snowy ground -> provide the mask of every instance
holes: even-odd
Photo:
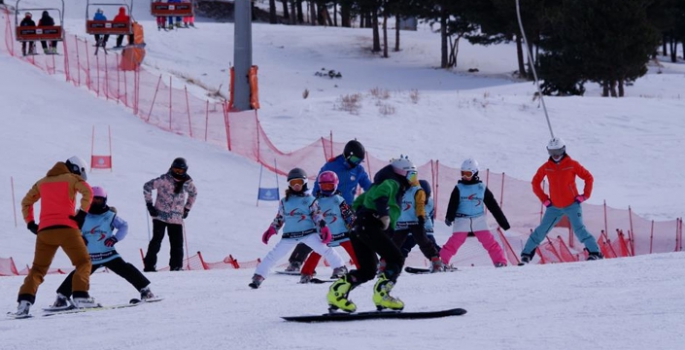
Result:
[[[461,307],[469,309],[467,316],[427,321],[371,321],[346,324],[308,325],[283,323],[278,316],[324,312],[326,285],[299,285],[296,278],[271,275],[257,292],[247,288],[251,269],[149,274],[155,292],[168,298],[162,303],[129,309],[19,321],[1,320],[0,349],[25,349],[48,343],[55,350],[83,347],[145,349],[196,348],[287,349],[410,348],[453,345],[468,349],[507,349],[591,347],[601,349],[681,348],[683,297],[682,254],[676,253],[600,262],[499,269],[478,267],[436,276],[402,276],[394,292],[406,302],[408,311]],[[483,166],[527,181],[546,157],[544,147],[549,136],[542,111],[532,99],[533,85],[512,80],[508,75],[516,68],[513,46],[481,47],[462,45],[459,70],[452,72],[437,71],[439,38],[426,30],[403,34],[403,50],[384,60],[368,53],[370,30],[254,25],[254,63],[260,66],[261,119],[271,139],[284,151],[300,148],[333,130],[338,141],[357,136],[376,157],[389,158],[405,152],[421,164],[431,158],[457,167],[466,156],[476,156]],[[190,251],[201,251],[207,261],[218,261],[230,253],[245,261],[262,256],[274,245],[264,246],[258,238],[276,213],[273,203],[254,205],[259,165],[212,146],[163,132],[144,123],[119,106],[96,98],[85,89],[77,89],[18,60],[0,54],[1,149],[5,166],[0,167],[0,203],[5,203],[0,220],[0,258],[12,256],[21,268],[32,260],[34,236],[25,229],[20,216],[16,228],[12,211],[32,184],[56,162],[77,153],[87,158],[93,124],[100,130],[112,125],[115,172],[91,173],[89,183],[109,189],[110,202],[131,225],[130,235],[116,246],[125,258],[140,267],[139,249],[148,246],[147,220],[142,195],[142,183],[166,171],[173,157],[185,156],[200,193],[186,224]],[[685,122],[685,65],[664,63],[663,74],[652,73],[627,89],[628,98],[602,99],[593,85],[586,97],[546,99],[555,132],[567,140],[569,152],[594,173],[596,191],[590,202],[598,205],[604,199],[617,208],[631,207],[648,218],[672,220],[685,215],[685,186],[682,181]],[[225,89],[232,55],[233,25],[198,22],[200,29],[158,33],[140,3],[133,10],[146,29],[148,68],[196,77],[206,86]],[[116,304],[136,296],[136,292],[114,274],[98,274],[92,278],[92,293],[101,303]],[[0,303],[7,310],[13,309],[21,277],[1,277]],[[366,96],[358,116],[335,110],[337,98],[355,92]],[[67,29],[83,31],[83,5],[76,0],[67,0]],[[39,293],[36,307],[50,304],[63,275],[48,275]],[[377,87],[389,90],[395,114],[382,115],[368,91]],[[363,285],[351,295],[362,310],[372,308],[370,285]],[[343,79],[319,78],[313,73],[323,68],[341,71]],[[449,230],[438,222],[438,242],[445,242]],[[60,251],[53,266],[69,266],[66,257]],[[419,90],[420,101],[413,105],[408,96],[411,89]],[[160,264],[168,259],[166,240],[160,254]],[[477,75],[464,73],[467,68],[479,68]],[[301,99],[304,88],[311,92],[309,99]],[[16,191],[12,200],[10,176]]]

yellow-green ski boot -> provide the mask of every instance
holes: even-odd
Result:
[[[348,276],[346,275],[334,282],[331,286],[327,295],[327,299],[329,306],[329,311],[334,311],[339,309],[346,312],[350,313],[356,311],[356,305],[350,300],[348,298],[349,293],[353,287],[351,283],[348,280]]]
[[[394,282],[388,279],[384,273],[379,276],[379,277],[374,287],[373,301],[379,311],[386,309],[394,310],[399,311],[404,308],[404,304],[401,300],[390,295],[390,292],[394,286]]]

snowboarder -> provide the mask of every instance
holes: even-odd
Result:
[[[144,197],[148,211],[153,220],[153,236],[149,244],[144,261],[144,272],[156,272],[157,254],[161,248],[161,244],[166,229],[168,231],[170,246],[170,255],[169,266],[171,271],[182,271],[183,259],[183,222],[188,216],[197,196],[197,190],[192,179],[188,174],[188,166],[184,158],[179,157],[173,161],[167,173],[144,184]],[[156,203],[152,204],[152,190],[157,190]]]
[[[405,306],[401,300],[390,295],[404,264],[404,258],[398,247],[393,243],[390,237],[401,212],[400,204],[405,192],[411,187],[411,183],[416,181],[417,175],[416,166],[406,157],[400,156],[400,158],[391,160],[390,164],[381,169],[374,177],[374,183],[370,189],[359,196],[352,204],[356,214],[356,218],[350,238],[359,263],[356,270],[352,270],[346,275],[333,283],[329,289],[327,300],[331,310],[340,309],[347,312],[352,312],[356,311],[356,305],[348,298],[350,291],[363,283],[373,279],[376,275],[378,260],[377,254],[385,261],[386,267],[379,277],[373,288],[373,302],[379,310],[387,308],[394,310],[402,310]]]
[[[334,269],[334,274],[339,273],[344,264],[341,258],[335,250],[327,245],[332,239],[331,231],[326,222],[313,196],[307,192],[307,176],[304,170],[294,167],[287,175],[288,186],[284,198],[280,200],[278,213],[272,223],[262,236],[262,242],[267,245],[270,238],[283,228],[282,238],[266,256],[257,267],[249,285],[253,289],[259,288],[271,268],[295,245],[300,242],[306,244],[319,254],[324,256]]]
[[[92,201],[92,191],[87,182],[87,163],[81,158],[74,156],[63,162],[57,162],[48,172],[46,176],[35,183],[22,200],[22,213],[29,231],[37,235],[33,264],[18,293],[18,307],[15,316],[29,316],[30,307],[35,303],[36,293],[49,269],[57,249],[61,247],[76,269],[73,278],[73,299],[75,306],[81,308],[94,307],[98,305],[89,294],[89,279],[91,267],[91,261],[80,231]],[[40,223],[36,224],[34,216],[33,205],[40,200]],[[81,195],[80,208],[75,215],[74,210],[77,192]]]
[[[113,246],[125,238],[128,232],[128,223],[119,217],[115,208],[107,205],[107,193],[104,188],[96,186],[92,188],[93,200],[86,216],[81,230],[92,262],[91,274],[103,266],[109,269],[129,282],[140,292],[141,300],[155,298],[149,287],[150,281],[133,265],[124,261]],[[72,280],[75,273],[73,270],[57,289],[57,297],[51,308],[56,309],[66,309],[71,308]]]
[[[489,229],[485,212],[486,206],[499,225],[506,231],[511,227],[492,193],[479,178],[479,165],[475,159],[469,158],[464,161],[461,166],[461,177],[451,194],[445,219],[445,225],[454,227],[452,235],[441,249],[440,254],[442,260],[445,265],[449,264],[450,260],[464,243],[469,233],[473,233],[487,251],[495,267],[503,267],[507,265],[507,260],[501,247]]]
[[[319,186],[319,190],[315,202],[320,209],[325,220],[331,232],[332,240],[328,245],[331,247],[341,246],[347,251],[356,267],[358,263],[352,245],[349,240],[349,232],[354,220],[354,216],[351,209],[347,203],[337,190],[339,181],[337,175],[332,171],[324,171],[318,177],[317,182]],[[316,267],[320,260],[321,256],[317,252],[312,252],[307,259],[303,266],[301,276],[300,283],[309,283],[313,277]],[[331,277],[336,279],[341,277],[348,272],[344,265],[335,271]]]
[[[566,147],[563,139],[554,137],[549,141],[547,147],[549,158],[537,171],[532,180],[533,191],[546,208],[544,215],[540,224],[533,232],[527,241],[521,254],[521,263],[526,264],[532,260],[536,248],[542,241],[553,227],[561,220],[564,215],[568,217],[572,228],[576,236],[585,247],[588,252],[588,260],[595,260],[603,258],[595,238],[587,230],[583,222],[581,203],[590,198],[593,187],[593,177],[590,172],[566,153]],[[576,185],[576,176],[584,180],[584,188],[582,194],[578,192]],[[546,176],[549,182],[549,197],[544,191],[541,185]]]

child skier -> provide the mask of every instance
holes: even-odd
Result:
[[[440,247],[436,242],[434,235],[434,224],[435,216],[434,201],[432,197],[432,192],[430,184],[427,180],[419,180],[419,184],[426,194],[426,201],[425,208],[426,218],[424,227],[427,238],[431,241],[437,252],[439,253]],[[400,249],[406,259],[411,251],[417,244],[417,243],[412,234],[410,232]]]
[[[327,245],[332,239],[331,230],[326,226],[326,222],[313,196],[307,192],[307,176],[304,170],[295,168],[289,171],[287,178],[288,184],[284,198],[280,200],[277,216],[262,236],[262,242],[268,245],[268,240],[277,233],[282,226],[283,232],[282,238],[276,245],[265,257],[257,267],[249,285],[253,290],[259,287],[274,264],[275,264],[300,242],[305,243],[316,252],[324,256],[334,269],[334,274],[340,274],[344,264],[341,258],[335,250]]]
[[[357,260],[351,243],[349,239],[349,232],[354,220],[354,216],[350,208],[341,195],[337,188],[339,181],[335,172],[331,171],[323,171],[318,178],[319,191],[315,201],[322,213],[327,225],[331,232],[332,240],[328,245],[331,247],[341,246],[347,251],[356,267],[358,265]],[[314,252],[306,260],[301,271],[301,276],[300,283],[309,283],[313,277],[315,269],[322,256]],[[331,277],[336,279],[341,277],[347,273],[347,267],[343,266],[337,271],[335,271]]]
[[[100,268],[104,266],[125,279],[139,291],[143,301],[155,298],[149,287],[150,281],[136,268],[122,259],[114,247],[116,243],[124,239],[128,231],[128,223],[116,215],[116,208],[107,206],[107,192],[101,187],[92,187],[93,195],[93,200],[84,222],[82,229],[83,239],[86,244],[92,263],[91,274]],[[74,307],[71,300],[74,271],[72,271],[57,289],[57,297],[51,308],[56,309],[68,309]]]
[[[450,227],[454,222],[453,233],[441,250],[440,255],[444,264],[449,264],[450,259],[454,256],[465,241],[469,233],[473,233],[488,252],[495,267],[502,267],[507,265],[507,260],[501,247],[489,230],[483,204],[490,211],[500,226],[506,231],[511,227],[507,220],[492,193],[480,180],[478,176],[479,167],[476,160],[469,158],[461,164],[461,179],[452,191],[446,214],[445,223]]]

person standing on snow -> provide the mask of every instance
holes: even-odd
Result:
[[[363,283],[373,279],[376,275],[378,262],[377,254],[386,262],[386,266],[373,288],[373,302],[379,310],[385,309],[400,310],[404,309],[404,304],[401,300],[390,295],[404,264],[404,258],[400,250],[393,242],[390,237],[401,212],[400,204],[405,192],[411,187],[411,183],[416,181],[417,175],[416,166],[407,158],[402,156],[398,159],[393,159],[390,164],[381,169],[374,177],[374,183],[370,189],[359,196],[352,204],[356,214],[356,218],[350,238],[359,263],[356,270],[352,270],[347,274],[332,284],[327,295],[327,299],[330,310],[335,310],[339,309],[346,312],[352,312],[356,311],[356,305],[348,298],[350,291]]]
[[[461,177],[451,194],[445,219],[445,225],[454,227],[452,235],[441,249],[440,255],[443,262],[446,266],[467,239],[468,234],[472,232],[487,251],[495,267],[503,267],[507,265],[506,257],[501,247],[489,229],[485,212],[485,207],[489,210],[497,222],[505,231],[510,229],[510,225],[492,193],[479,178],[479,166],[476,160],[470,158],[461,163]]]
[[[258,289],[272,267],[295,245],[300,242],[307,245],[319,254],[324,256],[334,269],[333,274],[340,275],[344,266],[342,259],[335,250],[327,245],[332,239],[332,234],[313,196],[307,192],[307,175],[305,171],[299,168],[294,168],[289,171],[287,178],[288,184],[284,198],[280,200],[278,213],[272,223],[262,236],[262,243],[268,244],[269,239],[276,234],[283,226],[283,234],[281,239],[265,257],[257,267],[249,285],[253,289]]]
[[[183,266],[183,220],[186,219],[197,197],[197,190],[192,179],[187,173],[188,167],[185,159],[179,157],[173,161],[167,173],[145,183],[143,188],[146,205],[153,222],[153,236],[149,244],[144,261],[144,272],[156,272],[157,255],[161,247],[161,243],[166,229],[168,233],[170,245],[170,255],[169,266],[171,271],[181,271]],[[156,203],[152,203],[152,190],[157,190]]]
[[[81,229],[92,263],[91,274],[103,266],[125,279],[140,292],[142,301],[154,298],[149,286],[150,282],[140,271],[131,264],[124,261],[113,246],[125,238],[128,232],[128,223],[118,216],[115,208],[107,206],[107,192],[101,187],[92,187],[93,200]],[[51,307],[55,309],[66,309],[71,308],[72,280],[75,273],[73,270],[57,289],[57,298]],[[116,228],[116,234],[113,233]]]
[[[564,215],[568,217],[572,228],[576,236],[585,247],[588,252],[588,260],[597,260],[603,258],[596,240],[587,230],[583,222],[581,203],[590,198],[592,192],[594,179],[590,172],[579,163],[567,155],[564,140],[555,137],[550,140],[547,146],[549,158],[537,171],[532,180],[533,191],[546,208],[541,223],[533,232],[527,241],[521,254],[521,264],[527,264],[532,260],[536,248],[556,224],[562,219]],[[584,180],[584,188],[582,194],[578,192],[576,185],[576,176]],[[546,176],[549,183],[549,197],[544,191],[541,184]]]
[[[351,140],[345,146],[342,154],[328,160],[320,170],[319,175],[325,171],[332,171],[337,175],[339,182],[337,187],[340,194],[348,204],[353,203],[358,186],[360,186],[365,191],[371,187],[372,183],[362,163],[365,158],[365,148],[358,140]],[[289,259],[289,266],[284,270],[290,272],[295,272],[299,271],[302,264],[312,250],[304,244],[298,244]],[[317,196],[320,189],[317,177],[312,190],[312,195]]]
[[[73,293],[75,306],[80,308],[95,307],[99,306],[89,294],[89,279],[91,267],[91,261],[80,231],[92,201],[92,190],[86,181],[88,164],[82,159],[75,156],[64,162],[57,162],[48,172],[46,176],[35,183],[22,200],[22,213],[28,229],[36,235],[35,252],[32,266],[18,293],[18,308],[14,316],[28,316],[30,308],[34,303],[38,289],[49,269],[57,249],[61,247],[75,268],[73,279]],[[35,223],[33,205],[40,200],[40,224]],[[77,192],[81,196],[79,213],[74,213]]]
[[[432,197],[432,192],[430,184],[427,180],[419,180],[419,184],[424,191],[426,195],[425,207],[426,217],[424,227],[426,235],[438,252],[440,251],[440,246],[436,242],[434,235],[434,224],[435,216],[434,201]],[[401,247],[402,254],[406,259],[411,251],[417,244],[417,243],[412,234],[409,234]]]

